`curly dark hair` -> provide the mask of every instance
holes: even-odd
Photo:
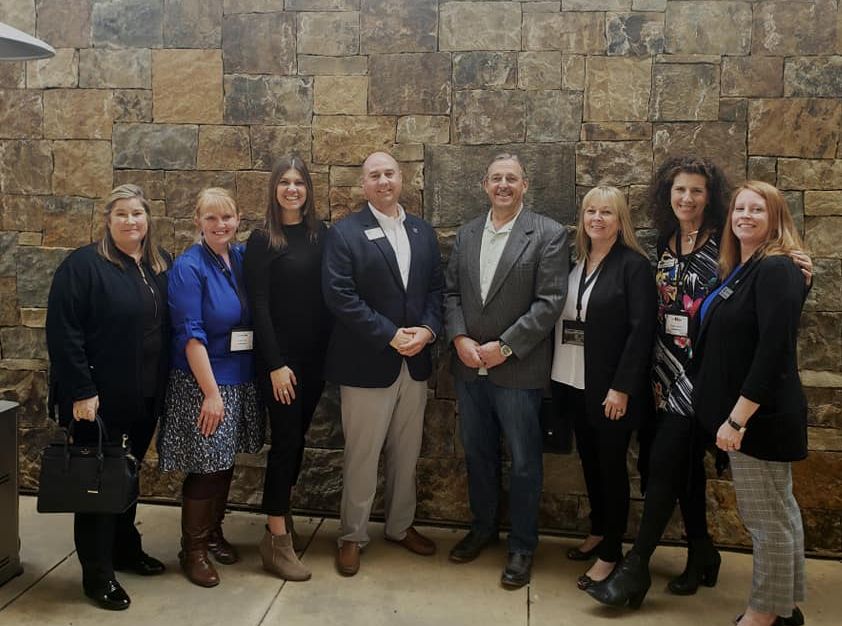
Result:
[[[701,230],[716,233],[720,231],[728,209],[728,195],[730,187],[728,180],[721,168],[708,158],[685,155],[668,157],[656,171],[649,188],[649,197],[652,220],[661,237],[670,236],[679,226],[671,205],[671,187],[676,176],[681,173],[697,174],[705,177],[708,195],[708,203],[704,210],[704,215]]]

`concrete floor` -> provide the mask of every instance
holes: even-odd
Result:
[[[372,542],[364,553],[359,575],[345,579],[335,572],[333,563],[337,521],[319,518],[296,518],[297,529],[311,538],[302,560],[314,571],[311,582],[287,584],[262,572],[256,546],[263,529],[263,519],[257,514],[234,512],[227,517],[226,536],[241,549],[242,559],[236,566],[219,566],[222,583],[215,589],[203,589],[189,583],[180,573],[176,556],[179,538],[179,508],[141,504],[137,518],[147,552],[163,560],[169,569],[163,576],[145,578],[123,573],[119,579],[133,600],[128,611],[112,613],[95,608],[81,593],[79,565],[73,550],[71,516],[36,514],[34,497],[20,497],[23,574],[0,587],[0,626],[96,625],[221,626],[293,625],[394,626],[495,626],[578,626],[612,623],[633,626],[728,624],[743,610],[751,576],[751,555],[725,553],[718,586],[684,599],[665,593],[666,581],[683,568],[684,551],[679,548],[659,548],[652,562],[653,585],[640,611],[612,610],[601,606],[575,588],[575,579],[586,567],[563,558],[566,550],[577,543],[574,539],[543,538],[536,559],[531,585],[518,591],[505,591],[497,583],[506,554],[503,545],[487,551],[474,563],[458,565],[447,562],[447,552],[464,531],[438,528],[424,529],[439,545],[434,557],[422,558],[382,540],[382,524],[372,524]],[[808,600],[802,605],[809,626],[837,626],[842,623],[842,568],[837,561],[808,560]]]

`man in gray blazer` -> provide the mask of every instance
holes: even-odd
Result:
[[[455,347],[452,363],[459,403],[460,433],[466,456],[470,505],[473,518],[470,532],[450,551],[450,560],[464,563],[477,557],[484,547],[498,540],[498,493],[500,481],[500,433],[504,434],[512,457],[509,495],[511,530],[508,540],[508,561],[500,580],[505,587],[519,588],[529,581],[533,554],[538,542],[538,510],[542,484],[542,440],[539,417],[543,391],[548,382],[552,348],[550,334],[565,302],[569,257],[566,229],[556,222],[523,207],[523,196],[529,184],[517,155],[500,154],[491,162],[481,183],[491,202],[491,209],[459,229],[447,268],[445,294],[445,321],[447,338]]]

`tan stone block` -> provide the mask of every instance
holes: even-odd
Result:
[[[600,11],[604,10],[611,11],[621,11],[631,9],[632,0],[561,0],[563,11]]]
[[[0,326],[16,326],[20,323],[19,318],[19,310],[17,305],[16,280],[15,276],[5,276],[0,278],[0,308]]]
[[[41,91],[11,90],[1,89],[0,94],[0,138],[20,139],[33,138],[40,138],[43,132],[44,112]]]
[[[397,142],[402,143],[430,143],[443,144],[449,142],[450,128],[450,119],[446,116],[435,116],[411,115],[399,118],[397,124]]]
[[[110,142],[104,141],[53,141],[54,170],[53,175],[53,191],[57,194],[99,198],[106,197],[111,190],[112,176],[112,154]]]
[[[49,247],[60,247],[75,248],[91,242],[91,228],[94,209],[94,202],[88,198],[70,197],[50,197],[46,203],[44,236],[42,245]],[[97,222],[102,223],[101,217]]]
[[[361,187],[331,187],[329,195],[330,211],[330,219],[334,223],[352,213],[358,211],[365,200],[365,196]]]
[[[331,187],[349,187],[360,186],[362,173],[360,167],[336,166],[330,166],[329,181]]]
[[[555,90],[529,92],[527,100],[526,123],[526,140],[541,142],[572,141],[578,140],[580,134],[583,103],[583,95],[579,92],[567,92]]]
[[[760,55],[792,56],[797,55],[824,55],[833,49],[835,44],[835,35],[837,4],[836,0],[817,0],[801,1],[779,0],[766,0],[755,5],[752,39],[752,53]]]
[[[150,214],[155,217],[166,217],[166,202],[163,200],[149,200]]]
[[[311,177],[313,184],[313,192],[316,215],[319,220],[326,221],[330,219],[329,192],[330,188],[329,181],[329,176],[327,173],[315,172],[311,172]]]
[[[288,11],[351,11],[360,8],[360,0],[285,0],[285,9]],[[255,3],[266,2],[266,0],[250,0]],[[242,1],[250,1],[248,0],[241,0]]]
[[[842,247],[838,244],[842,238],[842,217],[834,215],[808,218],[806,222],[805,233],[805,243],[809,251],[816,256],[837,259],[842,258]],[[826,367],[812,369],[834,369]],[[840,361],[836,360],[837,367]]]
[[[655,121],[679,121],[716,120],[719,116],[719,67],[715,65],[701,64],[686,65],[682,64],[655,64],[653,74],[653,91],[650,103],[650,118]]]
[[[0,192],[14,194],[49,194],[52,190],[51,180],[53,168],[53,162],[50,142],[37,140],[14,140],[12,141],[0,141]]]
[[[296,20],[294,13],[276,12],[272,13],[227,15],[223,20],[222,47],[225,74],[240,73],[286,75],[295,74],[296,62],[295,48],[296,42],[295,28]],[[325,31],[325,39],[330,39],[329,31]]]
[[[25,62],[19,62],[5,61],[0,64],[0,88],[5,89],[21,89],[25,88]]]
[[[153,109],[152,94],[152,90],[126,89],[115,89],[113,92],[113,114],[115,123],[147,123],[152,122]]]
[[[19,246],[41,246],[43,237],[41,232],[20,232],[18,235],[18,240],[17,242]]]
[[[842,189],[842,159],[832,160],[817,160],[781,158],[778,162],[778,187],[782,189],[799,189],[832,190]]]
[[[208,187],[221,187],[233,193],[235,189],[235,173],[220,171],[169,171],[165,173],[165,190],[167,206],[167,217],[178,219],[192,219],[195,214],[196,199],[201,190]],[[244,207],[240,207],[241,214]]]
[[[35,0],[4,0],[0,5],[0,21],[24,32],[27,34],[34,36],[36,31],[36,15]]]
[[[424,144],[409,144],[395,144],[392,149],[391,154],[397,160],[402,162],[423,161],[424,157]]]
[[[521,52],[518,56],[518,88],[529,90],[547,90],[560,89],[562,68],[561,63],[561,53],[557,51],[544,51],[542,52]]]
[[[508,90],[472,90],[455,92],[453,104],[453,129],[452,138],[453,142],[463,144],[495,144],[524,141],[526,129],[526,93],[522,91]]]
[[[133,184],[139,186],[143,191],[145,197],[150,200],[161,200],[165,198],[165,189],[164,172],[159,170],[114,170],[113,183],[115,187],[124,184]]]
[[[217,50],[154,50],[152,58],[153,107],[155,122],[195,123],[216,124],[222,123],[223,111],[223,74],[221,52]]]
[[[368,76],[316,76],[314,80],[314,113],[325,115],[365,115],[367,108],[368,84]]]
[[[298,154],[309,163],[312,145],[312,133],[309,126],[260,126],[256,125],[251,128],[252,168],[260,170],[271,170],[278,159],[287,154]]]
[[[652,124],[647,122],[600,122],[596,123],[586,123],[582,125],[581,134],[582,141],[613,141],[646,140],[651,139],[652,135]]]
[[[379,150],[389,150],[395,141],[396,121],[394,117],[386,116],[315,116],[313,120],[313,161],[317,163],[331,163],[339,165],[360,165],[370,153]]]
[[[151,61],[152,57],[150,49],[118,49],[96,48],[79,50],[79,87],[94,88],[108,88],[149,89],[152,85]]]
[[[388,115],[415,114],[447,114],[450,109],[451,54],[446,53],[408,53],[373,55],[369,58],[370,87],[368,97],[370,113]]]
[[[721,121],[736,121],[745,123],[747,119],[748,105],[748,99],[744,98],[719,98],[719,114],[718,119]]]
[[[651,87],[651,59],[642,59],[611,57],[589,57],[586,64],[586,76],[587,86],[585,91],[584,112],[584,119],[590,121],[611,120],[630,121],[647,119]]]
[[[247,127],[216,126],[200,126],[199,131],[197,158],[197,168],[201,170],[228,170],[247,169],[251,167],[251,156],[249,138],[249,131]]]
[[[793,492],[801,508],[842,509],[842,454],[830,452],[814,452],[803,461],[792,464],[793,484]]]
[[[460,2],[442,2],[439,12],[439,50],[445,51],[462,50],[519,50],[521,46],[521,4],[517,2],[496,2],[492,11],[485,2]]]
[[[654,124],[653,129],[653,139],[652,143],[654,163],[660,163],[668,156],[674,154],[694,154],[710,158],[721,166],[731,181],[745,180],[746,167],[746,124],[738,122],[718,122],[683,122]]]
[[[579,55],[572,55],[564,54],[562,57],[562,88],[566,90],[577,91],[583,91],[585,88],[585,61],[586,57]]]
[[[576,147],[576,184],[581,185],[592,186],[603,184],[622,186],[630,184],[648,184],[652,172],[651,143],[643,141],[611,142],[596,141],[594,142],[579,142]]]
[[[110,139],[112,131],[113,99],[111,91],[95,89],[58,89],[44,91],[44,133],[46,138],[65,139]]]
[[[842,216],[842,191],[837,190],[831,191],[808,191],[804,192],[804,207],[806,215],[815,216],[827,216],[831,215]]]
[[[604,54],[606,50],[605,25],[604,13],[598,12],[563,12],[558,14],[536,13],[527,13],[523,15],[523,50],[559,50],[564,53],[581,54]]]
[[[270,173],[264,172],[243,171],[236,173],[236,186],[238,206],[244,219],[262,219],[265,214],[266,201],[266,195],[269,182]]]
[[[359,12],[344,11],[342,12],[303,12],[298,14],[297,47],[297,54],[333,56],[359,55]]]
[[[274,12],[279,10],[278,4],[278,0],[223,0],[223,8],[224,14],[247,13],[257,13]]]
[[[830,158],[835,156],[839,135],[839,130],[842,125],[842,101],[826,99],[789,98],[787,99],[756,99],[749,102],[748,121],[749,154],[757,155]]]
[[[751,180],[761,180],[769,183],[775,185],[777,181],[777,175],[776,168],[777,160],[773,157],[752,156],[748,158],[747,173],[747,178]]]
[[[40,231],[43,227],[43,221],[45,197],[28,195],[2,195],[0,199],[0,215],[2,219],[0,226],[1,230],[24,231]]]
[[[511,89],[517,87],[517,53],[513,52],[485,51],[467,51],[453,54],[452,63],[453,67],[452,78],[452,89],[490,89],[494,88]]]
[[[56,49],[56,55],[51,58],[27,62],[26,67],[26,80],[27,88],[32,89],[57,88],[71,88],[77,86],[79,73],[78,62],[78,51],[72,48]]]
[[[90,46],[91,40],[91,0],[37,0],[37,37],[49,43],[56,48],[86,48]]]
[[[752,8],[751,3],[717,0],[669,1],[666,8],[665,36],[667,52],[682,54],[711,54],[748,55],[751,42]]]
[[[722,96],[771,97],[781,96],[783,88],[783,59],[776,57],[749,56],[745,57],[724,57],[722,63]]]
[[[635,11],[642,11],[661,12],[665,11],[667,4],[667,0],[633,0],[632,5],[632,9]]]
[[[837,452],[842,451],[842,431],[834,428],[824,428],[810,427],[808,430],[808,438],[810,450],[823,451],[832,451]]]
[[[363,75],[367,74],[368,68],[368,59],[364,56],[346,56],[342,57],[298,55],[298,71],[299,75],[315,76],[322,75],[334,75],[338,76],[359,75]]]

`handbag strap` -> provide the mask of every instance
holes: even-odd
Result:
[[[107,439],[107,430],[98,412],[94,420],[97,427],[98,434],[97,449],[97,457],[101,462],[104,458],[103,451],[103,438]],[[72,420],[69,425],[66,431],[65,442],[65,455],[66,461],[69,465],[69,446],[73,433],[76,422],[76,420]]]

